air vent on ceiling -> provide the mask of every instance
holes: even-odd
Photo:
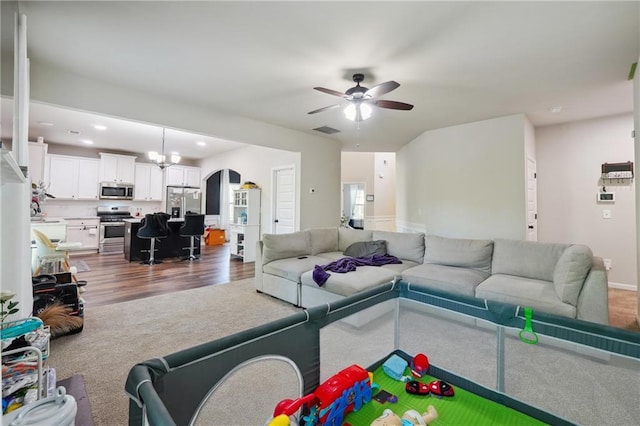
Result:
[[[325,126],[321,126],[323,127],[314,128],[313,130],[321,132],[327,134],[333,134],[338,133],[341,131],[339,130],[331,127]]]

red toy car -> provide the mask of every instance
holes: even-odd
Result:
[[[410,394],[417,395],[427,395],[430,393],[430,389],[427,384],[416,381],[411,381],[406,383],[405,387],[405,391]]]
[[[441,380],[435,380],[430,382],[428,386],[429,391],[433,394],[438,397],[454,397],[454,390],[452,386],[445,382]]]

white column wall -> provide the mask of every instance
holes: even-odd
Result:
[[[636,191],[635,179],[618,182],[601,181],[601,165],[606,162],[611,163],[633,161],[634,155],[632,133],[633,127],[633,114],[623,114],[614,116],[536,128],[536,136],[538,163],[538,240],[546,242],[579,243],[588,245],[596,256],[611,259],[613,267],[608,273],[609,283],[635,288],[637,283],[636,217]],[[615,192],[615,203],[597,203],[596,195],[604,183],[608,192]],[[611,219],[603,218],[603,210],[611,211]]]
[[[503,238],[524,239],[526,232],[526,194],[524,160],[524,114],[510,116],[444,128],[425,132],[399,150],[396,157],[397,195],[397,216],[399,229],[423,230],[428,233],[449,237],[472,238]]]

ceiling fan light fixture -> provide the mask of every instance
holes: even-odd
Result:
[[[366,120],[372,116],[372,110],[371,106],[365,103],[350,103],[344,110],[345,117],[352,121],[362,121]]]

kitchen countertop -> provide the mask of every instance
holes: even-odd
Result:
[[[60,217],[41,217],[37,218],[32,216],[31,221],[30,221],[32,225],[53,225],[66,224],[66,220],[64,218]]]
[[[139,218],[134,218],[126,219],[122,220],[125,222],[134,223],[140,223],[143,218],[141,217]],[[172,218],[167,221],[171,222],[184,222],[184,219],[182,218]]]
[[[99,219],[99,217],[97,216],[85,216],[81,217],[68,217],[62,218],[65,220],[90,220]]]

